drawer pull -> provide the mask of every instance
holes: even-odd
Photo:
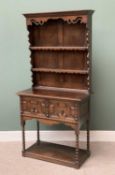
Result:
[[[32,112],[38,113],[36,112],[38,112],[36,108],[32,108],[31,111]]]

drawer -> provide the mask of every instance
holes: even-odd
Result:
[[[78,115],[78,111],[77,104],[74,102],[65,101],[57,100],[50,100],[48,106],[49,111],[48,112],[51,118],[58,117],[56,118],[62,119],[60,118],[65,119],[74,118],[76,118],[74,117]]]
[[[53,118],[61,120],[61,119],[63,120],[74,119],[76,115],[77,117],[79,113],[79,109],[77,103],[73,102],[60,100],[56,100],[42,99],[34,97],[21,97],[21,110],[22,114],[29,114],[33,116],[42,117],[49,118],[53,119]]]
[[[46,115],[47,111],[47,101],[46,100],[32,97],[21,97],[21,112],[24,114],[37,114]]]

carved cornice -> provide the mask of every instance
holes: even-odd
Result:
[[[45,24],[48,20],[52,19],[50,20],[55,20],[62,19],[63,21],[68,23],[69,24],[74,24],[79,22],[82,23],[86,24],[88,21],[87,16],[85,15],[81,15],[83,16],[66,16],[52,17],[39,17],[27,18],[27,25],[32,25],[32,24],[36,25],[40,25],[40,26],[44,25],[44,22]]]

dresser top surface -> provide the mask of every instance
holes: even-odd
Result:
[[[64,91],[60,90],[62,91],[47,89],[35,89],[37,90],[33,89],[35,90],[31,89],[27,89],[27,90],[22,91],[17,94],[20,96],[26,96],[37,97],[41,98],[56,99],[69,100],[76,101],[80,101],[78,102],[86,100],[89,96],[89,94],[82,92],[68,91]]]

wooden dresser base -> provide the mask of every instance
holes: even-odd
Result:
[[[89,157],[90,153],[86,150],[79,149],[79,156],[80,160],[79,162],[79,166],[75,164],[75,148],[63,145],[56,144],[47,142],[42,142],[42,140],[39,144],[37,143],[34,144],[28,148],[24,151],[23,150],[22,154],[24,157],[28,157],[43,160],[48,161],[54,163],[56,163],[62,165],[73,167],[78,169],[87,158]]]
[[[71,96],[68,100],[61,96],[60,91],[58,93],[56,97],[52,99],[52,93],[47,95],[47,99],[44,95],[45,91],[40,94],[42,96],[39,96],[38,92],[34,91],[26,90],[22,92],[20,92],[21,112],[22,137],[23,151],[23,156],[39,159],[48,161],[50,162],[68,166],[76,168],[79,168],[87,158],[89,155],[90,146],[89,143],[89,96],[85,94],[79,94],[79,99],[76,92],[72,98]],[[40,130],[39,124],[41,123],[51,125],[59,124],[64,123],[62,124],[67,125],[73,129],[74,129],[75,133],[75,144],[76,142],[75,148],[70,147],[52,143],[42,142],[40,140],[40,134],[39,130]],[[25,129],[26,121],[29,120],[33,120],[31,119],[35,119],[37,123],[37,143],[28,148],[26,148],[26,136]],[[80,129],[83,124],[86,129],[86,150],[81,150],[80,148],[79,141]],[[66,92],[65,93],[73,95],[71,94],[73,93]]]

